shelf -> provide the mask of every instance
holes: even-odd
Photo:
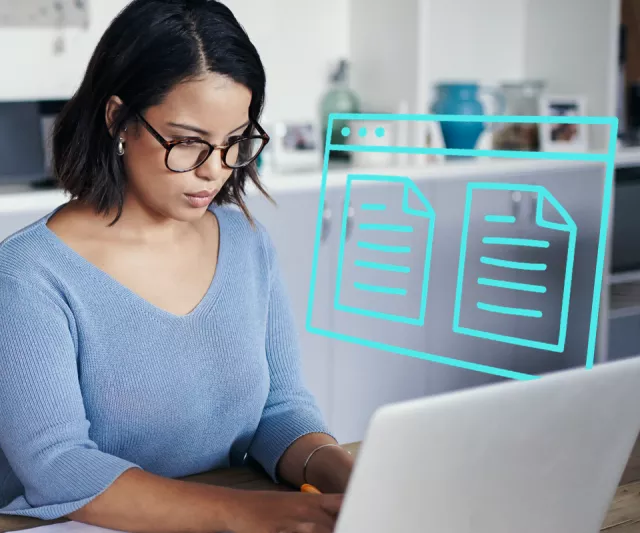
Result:
[[[640,282],[640,270],[632,270],[624,272],[610,274],[609,279],[609,286],[623,284],[634,282]]]
[[[621,147],[623,148],[618,148],[616,152],[615,165],[617,168],[621,168],[635,166],[640,166],[640,147]]]
[[[610,302],[609,319],[615,319],[633,316],[640,315],[640,280],[635,280],[610,286]]]

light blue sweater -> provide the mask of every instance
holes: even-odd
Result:
[[[247,455],[261,464],[275,481],[277,460],[294,440],[310,432],[328,432],[315,401],[304,386],[296,331],[272,243],[262,224],[253,229],[240,211],[230,207],[211,207],[220,222],[219,260],[213,282],[201,303],[188,316],[179,317],[153,306],[72,250],[45,225],[51,214],[11,236],[0,245],[0,513],[52,519],[71,513],[91,501],[128,468],[139,468],[166,477],[178,477],[242,464]]]

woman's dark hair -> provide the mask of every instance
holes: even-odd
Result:
[[[127,178],[122,161],[116,150],[117,134],[128,122],[136,120],[136,114],[160,103],[175,85],[209,72],[225,75],[249,89],[252,94],[248,117],[257,122],[264,104],[266,76],[258,53],[244,30],[228,7],[215,0],[134,0],[112,22],[102,37],[94,52],[81,85],[57,117],[52,139],[54,175],[62,187],[74,197],[93,206],[99,214],[117,208],[116,222],[121,216]],[[269,197],[259,182],[255,161],[245,168],[235,169],[214,200],[215,204],[234,203],[250,218],[243,200],[246,178],[250,178],[261,192]],[[124,101],[112,126],[115,136],[108,130],[105,118],[106,103],[114,94]]]

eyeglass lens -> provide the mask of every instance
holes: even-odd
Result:
[[[209,146],[201,141],[189,140],[173,146],[169,153],[167,164],[171,170],[178,171],[183,171],[188,170],[200,165],[206,159],[209,152]],[[233,167],[239,167],[250,163],[257,155],[263,143],[262,138],[248,138],[239,140],[230,145],[227,151],[223,162],[226,166]]]

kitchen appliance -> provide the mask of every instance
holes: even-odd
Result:
[[[627,27],[621,23],[619,30],[619,44],[618,59],[617,80],[616,93],[617,91],[616,102],[616,114],[619,120],[618,133],[618,138],[623,138],[626,134],[626,89],[626,75],[625,75],[627,56]]]
[[[41,140],[44,159],[45,180],[52,180],[52,136],[54,123],[57,116],[67,102],[66,100],[51,100],[49,101],[42,101],[38,104],[40,116],[41,132]]]
[[[0,184],[10,184],[25,183],[41,180],[44,175],[44,154],[42,144],[41,123],[38,102],[0,102]]]
[[[638,235],[640,231],[640,166],[631,166],[629,167],[616,168],[615,173],[613,221],[612,220],[611,267],[612,273],[617,274],[640,270],[640,248]]]
[[[629,85],[627,92],[627,111],[626,115],[627,119],[626,123],[625,138],[626,143],[632,146],[637,146],[640,142],[640,82],[634,82]]]
[[[51,176],[51,165],[52,153],[50,141],[51,131],[55,117],[67,101],[9,101],[0,103],[0,184],[10,185],[25,184],[40,186],[51,186],[55,184]]]

